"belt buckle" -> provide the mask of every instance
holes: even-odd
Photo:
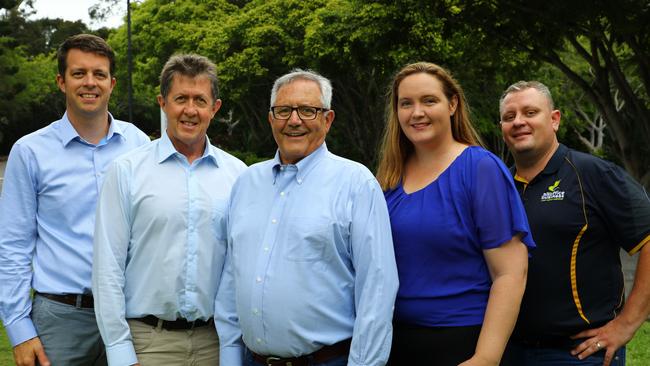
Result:
[[[280,362],[282,359],[283,358],[272,356],[268,356],[270,357],[266,357],[266,361],[264,362],[268,365],[266,366],[273,366],[276,362]],[[292,362],[287,362],[286,361],[285,366],[292,366]]]

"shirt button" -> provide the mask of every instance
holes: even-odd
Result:
[[[271,221],[274,225],[275,223],[276,225],[277,221],[276,219],[272,219]]]
[[[280,192],[280,196],[284,196],[285,194],[285,192]]]
[[[269,247],[264,247],[263,249],[264,251],[268,251],[269,249]]]
[[[262,283],[262,279],[259,275],[257,278],[256,276],[256,282],[260,283],[261,281]]]
[[[258,313],[258,309],[256,308],[253,309],[253,314],[257,315]]]
[[[298,179],[297,181],[299,184],[302,183],[302,179]]]
[[[262,340],[259,338],[257,338],[256,341],[258,343],[262,343]]]

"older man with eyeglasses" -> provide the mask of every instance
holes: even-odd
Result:
[[[215,319],[221,342],[221,365],[240,365],[260,365],[382,365],[386,363],[392,338],[392,310],[398,284],[388,213],[381,189],[370,171],[360,164],[337,156],[328,151],[324,140],[334,119],[334,111],[330,109],[332,90],[329,80],[311,71],[296,70],[277,79],[272,89],[269,122],[279,150],[274,159],[251,166],[240,178],[233,188],[228,210],[228,253],[220,295],[216,302]]]

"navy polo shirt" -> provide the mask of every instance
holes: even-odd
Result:
[[[644,188],[630,177],[623,169],[612,163],[593,156],[570,149],[561,144],[542,172],[529,182],[515,175],[515,184],[524,204],[537,248],[529,263],[528,280],[514,337],[526,340],[537,340],[550,337],[569,336],[585,329],[599,327],[617,316],[624,304],[624,281],[619,254],[620,247],[632,255],[650,240],[650,201]]]

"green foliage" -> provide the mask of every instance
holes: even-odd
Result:
[[[159,75],[164,64],[172,54],[186,52],[200,53],[214,59],[211,54],[206,54],[200,44],[210,39],[208,33],[214,31],[210,28],[220,25],[216,20],[225,18],[228,13],[238,9],[225,1],[174,1],[153,0],[132,4],[132,32],[133,64],[134,122],[146,132],[151,133],[158,129],[160,111],[155,99],[158,93]],[[116,63],[120,66],[116,73],[118,82],[111,99],[110,109],[117,118],[127,119],[128,94],[127,61],[127,26],[123,26],[109,36],[108,41],[117,53]]]
[[[650,137],[650,62],[650,7],[646,0],[634,0],[583,2],[555,0],[478,0],[464,3],[462,12],[474,31],[470,36],[483,35],[492,40],[491,47],[517,49],[538,60],[552,65],[562,72],[571,83],[581,89],[584,95],[597,110],[607,124],[608,142],[605,151],[614,154],[630,174],[646,186],[650,186],[650,145],[646,144]]]
[[[6,86],[0,94],[0,121],[2,121],[2,134],[5,138],[0,141],[0,154],[6,154],[14,141],[20,137],[45,125],[59,118],[65,110],[63,96],[58,90],[55,82],[56,68],[56,62],[51,55],[38,55],[34,57],[28,58],[22,54],[21,49],[15,49],[14,52],[6,52],[1,56],[3,68],[11,67],[14,74],[6,73],[0,74],[1,83]],[[12,55],[13,59],[5,64],[5,55]]]
[[[14,363],[13,354],[11,346],[4,327],[0,323],[0,365],[13,365]]]
[[[60,19],[41,19],[32,21],[25,18],[31,4],[28,4],[26,12],[13,7],[0,18],[0,58],[0,129],[0,154],[7,154],[14,141],[26,134],[45,126],[54,120],[59,119],[65,110],[64,98],[55,84],[56,69],[55,50],[64,39],[73,34],[88,31],[83,22],[71,22]]]
[[[294,0],[175,0],[145,0],[132,3],[134,122],[152,136],[158,134],[160,110],[156,102],[159,73],[169,56],[183,51],[206,55],[218,65],[223,105],[208,133],[213,141],[228,150],[249,151],[259,156],[271,156],[276,148],[267,122],[270,89],[274,79],[294,68],[311,68],[331,79],[335,88],[333,102],[336,118],[327,145],[335,152],[373,167],[385,117],[386,90],[393,74],[408,62],[431,61],[449,69],[464,88],[473,121],[489,148],[507,161],[508,156],[500,134],[497,102],[503,90],[515,80],[539,79],[551,87],[563,115],[560,138],[574,148],[587,149],[583,141],[589,127],[583,116],[606,116],[608,125],[606,138],[596,152],[621,162],[633,173],[650,163],[640,153],[646,151],[650,123],[643,119],[648,108],[650,77],[648,54],[650,8],[640,0],[623,0],[615,8],[602,1],[591,5],[555,0],[480,0],[469,2],[458,0],[403,0],[399,1],[335,0],[298,1]],[[60,95],[44,101],[32,90],[53,90],[47,75],[38,71],[32,79],[17,70],[47,70],[37,55],[49,55],[68,34],[86,30],[83,24],[52,20],[26,21],[24,15],[14,9],[0,20],[0,30],[9,37],[0,41],[0,81],[6,88],[0,111],[0,132],[26,123],[6,115],[8,110],[38,110],[30,95],[53,113],[60,110]],[[127,31],[125,25],[115,30],[100,30],[117,52],[117,84],[109,108],[117,118],[127,119]],[[118,0],[110,0],[94,10],[98,19]],[[616,97],[625,102],[620,112],[611,106]],[[223,124],[218,121],[228,115],[239,123]],[[31,127],[45,121],[27,123]],[[639,163],[629,163],[637,156]]]
[[[644,366],[650,364],[650,323],[646,321],[637,331],[634,337],[627,346],[627,366]]]
[[[133,25],[135,121],[148,132],[157,129],[159,109],[155,101],[159,73],[168,57],[175,52],[196,52],[211,58],[218,66],[223,106],[217,117],[231,113],[240,123],[228,132],[225,126],[210,128],[209,133],[211,138],[227,149],[253,152],[262,156],[271,156],[276,149],[268,125],[268,102],[272,81],[294,68],[308,68],[316,70],[332,80],[335,89],[333,107],[338,114],[327,142],[333,151],[370,166],[374,165],[378,143],[384,126],[385,92],[392,75],[406,63],[423,60],[435,62],[451,68],[467,89],[467,94],[477,101],[473,114],[482,133],[495,133],[495,99],[500,91],[496,78],[515,69],[529,69],[530,63],[524,58],[512,56],[513,61],[505,64],[497,61],[504,58],[503,52],[477,49],[477,41],[466,36],[466,27],[459,15],[461,11],[455,1],[430,2],[426,1],[378,2],[351,0],[322,0],[307,2],[292,0],[256,0],[245,2],[177,0],[172,4],[159,0],[149,0],[133,6]],[[118,71],[119,84],[112,100],[111,110],[118,116],[125,115],[126,99],[125,67]],[[126,65],[126,29],[122,26],[108,40],[119,53],[118,64]],[[435,13],[436,17],[422,17],[428,12]]]
[[[228,152],[242,161],[248,166],[252,165],[253,164],[271,159],[273,157],[261,157],[252,152],[239,151],[233,150],[235,151],[228,151]]]

